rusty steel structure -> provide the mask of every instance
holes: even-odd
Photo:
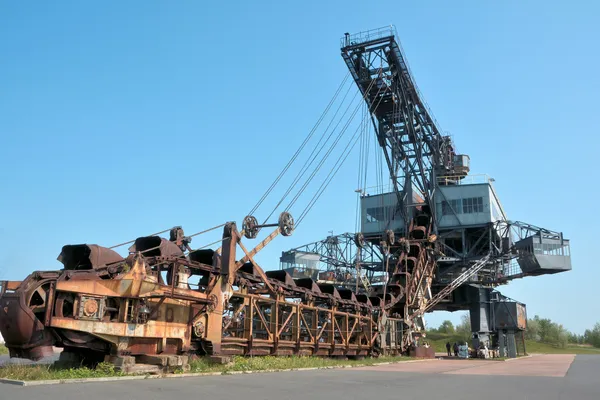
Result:
[[[64,268],[56,271],[35,271],[22,281],[0,282],[0,331],[12,356],[35,360],[49,355],[53,347],[63,347],[63,353],[91,364],[108,359],[118,365],[139,362],[171,367],[185,364],[190,356],[266,355],[346,356],[353,357],[407,353],[432,357],[431,351],[415,345],[425,328],[424,313],[435,310],[472,309],[471,320],[482,341],[501,328],[505,334],[524,329],[525,307],[503,297],[492,288],[517,277],[560,272],[570,270],[569,245],[561,233],[507,220],[489,181],[481,186],[461,186],[469,172],[469,156],[458,154],[450,137],[442,135],[413,78],[393,27],[343,37],[340,51],[366,108],[364,120],[371,124],[389,175],[390,189],[371,196],[361,193],[361,231],[335,236],[283,253],[281,270],[264,271],[254,257],[277,236],[290,236],[320,195],[316,193],[296,223],[288,211],[323,163],[319,164],[276,222],[260,224],[253,214],[291,164],[287,166],[243,222],[241,231],[233,221],[187,237],[181,227],[135,239],[125,258],[113,249],[91,244],[65,245],[58,258]],[[191,237],[223,227],[219,248],[191,248]],[[298,268],[298,258],[313,255],[325,268]],[[253,248],[247,249],[245,240],[256,239],[264,228],[275,229]],[[338,159],[344,161],[356,142],[354,135]],[[496,322],[483,312],[482,301],[489,303]],[[349,127],[347,122],[327,153],[325,159]],[[336,163],[326,181],[333,177],[341,164]],[[509,269],[518,261],[519,273]],[[513,241],[515,229],[521,236]],[[284,197],[295,187],[297,178]],[[324,147],[320,140],[315,149]]]
[[[254,260],[255,254],[279,234],[288,235],[293,232],[293,218],[284,212],[276,229],[254,248],[248,251],[242,242],[242,237],[255,237],[260,226],[240,233],[233,222],[225,223],[220,253],[209,249],[191,250],[181,228],[171,230],[170,240],[157,236],[141,237],[135,240],[128,257],[124,258],[111,249],[86,244],[64,246],[59,257],[65,268],[59,271],[36,271],[20,282],[2,282],[0,302],[0,329],[12,356],[36,360],[50,354],[54,345],[92,362],[123,357],[155,357],[207,355],[279,355],[364,356],[382,353],[397,354],[402,351],[402,321],[384,313],[383,297],[359,295],[308,279],[296,280],[283,271],[264,271]],[[196,288],[189,283],[192,276],[199,277]],[[243,250],[243,257],[236,258],[238,249]]]

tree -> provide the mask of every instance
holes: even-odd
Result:
[[[538,341],[539,339],[539,316],[536,315],[533,319],[528,319],[527,323],[527,327],[525,333],[525,338],[528,340]]]
[[[588,343],[595,347],[599,347],[600,349],[600,322],[596,323],[593,329],[585,331],[584,337],[587,343]]]
[[[543,319],[536,315],[533,320],[528,321],[528,332],[525,336],[531,340],[535,340],[553,345],[563,348],[565,348],[569,340],[569,333],[563,326],[548,319]]]
[[[447,320],[444,320],[437,330],[438,332],[442,333],[451,334],[455,333],[455,329],[453,324],[451,321]]]
[[[572,332],[568,332],[568,339],[569,343],[579,344],[580,342],[580,336]]]
[[[457,325],[456,330],[457,333],[464,334],[470,334],[471,332],[471,326],[469,314],[463,314],[461,317],[461,321],[459,325]]]

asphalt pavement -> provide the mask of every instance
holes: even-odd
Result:
[[[273,399],[282,400],[331,399],[356,400],[413,398],[455,400],[504,400],[508,399],[547,400],[600,400],[600,355],[580,355],[575,357],[554,358],[542,356],[508,362],[486,361],[465,360],[445,361],[434,360],[407,364],[398,364],[397,368],[387,366],[351,369],[324,370],[217,376],[170,379],[23,387],[0,385],[0,399],[21,400],[39,399],[50,400],[100,400],[113,399],[144,400],[186,398],[253,400]],[[521,371],[538,371],[523,377]]]

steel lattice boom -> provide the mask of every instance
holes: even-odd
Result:
[[[451,138],[442,136],[436,122],[421,96],[410,70],[393,28],[383,28],[378,30],[346,36],[343,40],[342,55],[357,85],[368,103],[379,144],[383,149],[385,158],[400,206],[399,210],[407,221],[410,217],[410,208],[415,205],[413,200],[431,205],[437,176],[446,176],[465,173],[455,168],[454,148]],[[435,209],[431,207],[431,211],[435,216]]]

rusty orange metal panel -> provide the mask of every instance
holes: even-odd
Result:
[[[18,289],[22,282],[23,281],[6,281],[6,290],[10,290],[13,291]]]
[[[527,325],[527,317],[525,305],[517,303],[516,305],[517,315],[517,320],[518,328],[524,330],[526,329]]]

